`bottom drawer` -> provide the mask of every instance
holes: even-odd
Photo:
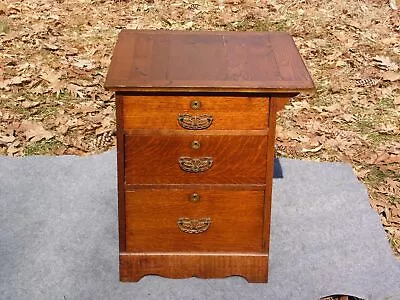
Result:
[[[262,252],[263,213],[264,201],[264,191],[253,191],[199,190],[195,191],[179,189],[170,190],[161,189],[157,190],[139,190],[126,192],[125,202],[126,208],[126,252],[193,252]]]

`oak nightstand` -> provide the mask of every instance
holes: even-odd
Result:
[[[303,91],[313,91],[314,85],[291,37],[287,33],[240,32],[148,31],[124,30],[120,33],[114,52],[105,87],[116,92],[118,156],[119,235],[120,249],[120,281],[136,281],[148,273],[173,278],[185,278],[195,276],[203,278],[217,278],[240,274],[250,282],[266,282],[268,277],[268,259],[276,113],[292,97]]]

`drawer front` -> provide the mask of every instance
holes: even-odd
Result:
[[[259,130],[267,128],[268,118],[268,98],[242,97],[207,97],[203,96],[199,97],[193,96],[124,96],[122,100],[123,106],[123,125],[125,129],[170,129],[193,130]]]
[[[219,252],[262,252],[262,244],[263,213],[264,201],[264,191],[180,190],[139,190],[126,192],[126,244],[128,252],[156,252],[160,251],[183,252],[190,251]],[[193,193],[197,195],[195,200]]]
[[[265,184],[267,141],[267,136],[262,135],[244,136],[172,135],[125,135],[125,183],[130,184],[205,184],[209,183],[218,184]]]

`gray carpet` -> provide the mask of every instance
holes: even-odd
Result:
[[[84,157],[54,157],[0,158],[0,202],[1,206],[0,233],[0,299],[61,299],[245,299],[313,299],[332,294],[348,294],[369,299],[400,299],[400,264],[392,254],[376,213],[370,208],[365,187],[357,181],[349,165],[280,159],[284,178],[274,180],[269,284],[249,284],[239,276],[222,279],[204,280],[195,278],[180,280],[167,279],[155,276],[146,276],[138,283],[122,283],[118,282],[117,211],[116,186],[116,155],[114,151],[96,156]]]

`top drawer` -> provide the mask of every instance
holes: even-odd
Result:
[[[124,129],[169,129],[192,130],[261,130],[267,128],[269,111],[268,106],[268,98],[255,97],[197,96],[122,96],[123,114],[123,125]]]

